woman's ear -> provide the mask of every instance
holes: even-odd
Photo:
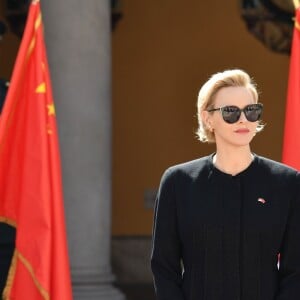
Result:
[[[203,124],[205,125],[206,129],[207,127],[210,131],[212,127],[210,117],[210,113],[205,110],[201,112],[201,118],[203,122]]]

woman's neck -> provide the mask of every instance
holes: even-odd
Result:
[[[213,158],[213,162],[216,168],[217,168],[221,171],[228,174],[235,175],[241,172],[247,168],[251,163],[252,162],[254,157],[252,153],[251,152],[250,147],[244,147],[234,151],[227,149],[217,149],[216,153]]]

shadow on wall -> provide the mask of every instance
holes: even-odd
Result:
[[[152,275],[150,267],[151,241],[151,237],[147,236],[129,237],[120,236],[122,237],[112,237],[112,248],[111,252],[113,273],[117,276],[117,285],[126,296],[126,300],[155,300],[155,296]]]

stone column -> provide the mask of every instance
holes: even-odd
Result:
[[[110,1],[98,0],[41,0],[42,11],[45,28],[45,35],[59,129],[61,155],[62,161],[65,206],[74,300],[118,300],[125,298],[112,284],[114,278],[112,274],[110,262],[111,188],[111,83],[110,14]]]

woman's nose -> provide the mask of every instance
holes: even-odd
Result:
[[[242,111],[238,122],[246,122],[247,120],[247,119],[244,112]]]

